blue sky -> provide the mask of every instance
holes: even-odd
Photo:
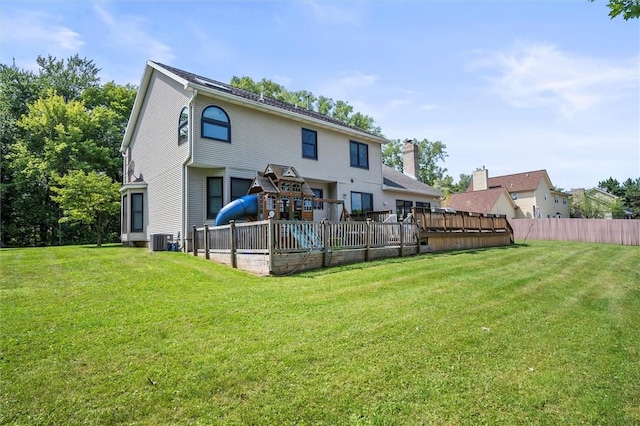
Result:
[[[233,75],[272,79],[290,90],[304,90],[349,102],[356,110],[372,116],[388,138],[416,138],[443,141],[449,155],[444,165],[457,182],[460,173],[469,173],[484,165],[491,176],[546,169],[554,185],[564,188],[590,187],[611,176],[621,181],[640,176],[640,21],[609,18],[605,0],[540,0],[358,1],[354,0],[236,1],[5,1],[0,2],[0,62],[36,71],[36,56],[50,54],[62,59],[77,53],[96,62],[102,81],[138,84],[148,58],[227,83]]]

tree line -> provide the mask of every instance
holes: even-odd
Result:
[[[119,149],[136,94],[136,87],[111,82],[100,84],[99,69],[93,61],[76,55],[63,60],[50,56],[37,58],[38,72],[33,72],[10,65],[0,64],[0,135],[2,158],[1,163],[2,175],[0,183],[1,211],[1,246],[28,246],[100,242],[104,238],[108,241],[117,241],[119,234],[119,184],[122,180],[122,160]],[[80,201],[76,198],[82,193],[92,196]]]
[[[137,88],[131,85],[119,85],[112,81],[102,84],[99,75],[100,70],[93,61],[77,55],[61,60],[51,56],[37,58],[38,72],[33,72],[10,65],[0,64],[0,171],[0,243],[2,247],[19,246],[58,245],[99,242],[117,242],[119,238],[119,187],[122,181],[122,158],[119,150],[135,98]],[[265,78],[257,82],[248,77],[232,77],[231,85],[319,112],[371,133],[384,137],[381,129],[372,117],[355,111],[347,102],[313,94],[305,90],[293,92]],[[444,142],[413,138],[419,149],[419,177],[421,181],[442,191],[446,195],[467,190],[472,175],[461,174],[456,183],[443,164],[448,156]],[[624,206],[633,210],[635,217],[640,217],[640,179],[628,179],[621,184],[610,178],[599,185],[621,199]],[[383,163],[402,172],[402,139],[394,139],[382,146]]]
[[[630,216],[634,218],[640,218],[640,177],[633,179],[629,178],[621,183],[613,177],[607,179],[599,182],[597,188],[605,191],[617,197],[617,199],[613,200],[604,199],[590,194],[589,191],[578,194],[574,194],[571,201],[570,210],[571,217],[580,218],[603,218],[610,213],[612,218],[626,218]]]

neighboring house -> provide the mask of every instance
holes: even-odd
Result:
[[[381,147],[387,140],[326,116],[165,65],[148,60],[121,147],[124,160],[122,195],[122,241],[146,244],[152,234],[166,233],[185,237],[194,226],[213,225],[220,209],[228,203],[245,195],[254,179],[269,164],[279,164],[294,167],[318,198],[342,200],[349,214],[372,211],[395,210],[405,215],[411,206],[438,207],[441,192],[382,165]],[[316,202],[314,206],[313,220],[338,220],[342,212],[340,204]]]
[[[620,198],[600,188],[593,188],[586,190],[583,188],[573,189],[570,193],[571,197],[570,204],[572,204],[572,213],[575,217],[590,218],[600,218],[611,219],[615,216],[626,218],[632,218],[633,212],[622,206]]]
[[[497,214],[505,215],[509,218],[515,218],[518,207],[512,199],[508,191],[502,187],[490,188],[490,189],[451,194],[445,205],[458,211]]]
[[[541,170],[514,174],[489,178],[487,169],[483,168],[473,172],[472,182],[466,192],[452,195],[447,205],[457,210],[484,213],[504,214],[511,218],[534,218],[569,217],[569,194],[555,191],[546,170]],[[508,202],[507,197],[511,199],[512,203]]]

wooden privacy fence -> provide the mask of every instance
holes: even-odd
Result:
[[[616,219],[589,219],[567,218],[541,218],[539,219],[514,219],[510,221],[516,240],[554,240],[604,243],[640,246],[640,220]]]
[[[350,263],[388,257],[399,257],[420,252],[419,228],[415,222],[399,223],[381,223],[368,220],[364,222],[314,222],[275,220],[267,220],[247,223],[231,223],[225,226],[193,228],[190,251],[196,256],[200,256],[254,272],[266,274],[280,274],[338,264]]]

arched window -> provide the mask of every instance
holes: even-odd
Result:
[[[189,116],[188,107],[184,107],[181,111],[179,118],[178,135],[178,143],[181,144],[188,140],[189,124]]]
[[[230,129],[230,121],[226,112],[222,109],[216,106],[210,106],[205,108],[202,114],[201,127],[201,137],[228,142],[231,142],[230,137],[231,136]]]

